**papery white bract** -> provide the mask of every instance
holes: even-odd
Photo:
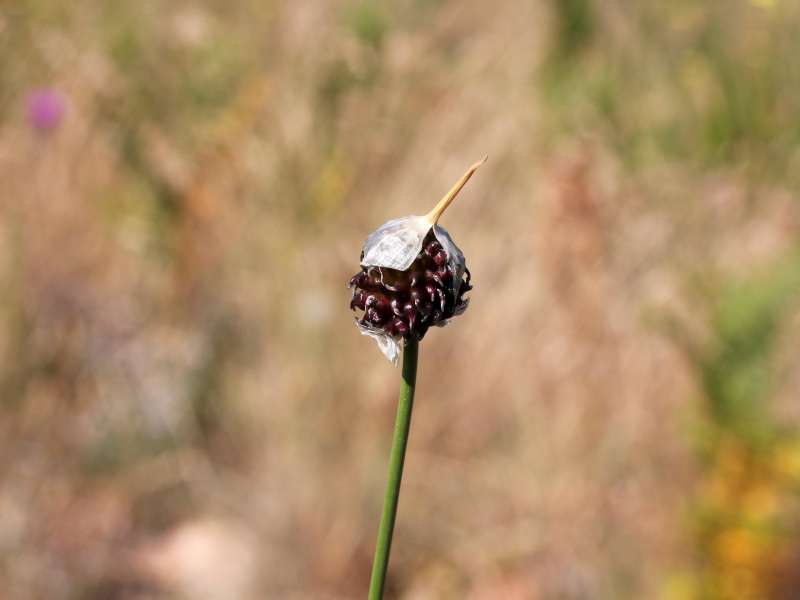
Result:
[[[456,296],[458,292],[462,277],[466,269],[466,262],[463,253],[454,242],[447,231],[439,225],[435,225],[433,229],[435,236],[442,246],[448,257],[448,264],[453,268],[453,278],[451,288],[453,295]]]
[[[361,266],[373,266],[384,267],[403,271],[407,270],[416,258],[422,248],[423,241],[431,226],[423,217],[413,215],[388,221],[370,234],[363,247],[364,256],[361,261]]]
[[[356,321],[356,323],[362,335],[370,337],[374,339],[382,353],[396,366],[400,355],[402,337],[394,337],[382,330],[368,325],[364,325]]]

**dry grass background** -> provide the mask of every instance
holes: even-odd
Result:
[[[450,327],[430,333],[422,346],[419,385],[389,583],[391,598],[790,598],[797,572],[799,447],[794,445],[800,377],[796,357],[800,323],[791,298],[771,303],[753,331],[775,333],[777,350],[724,350],[759,336],[726,334],[761,309],[759,302],[739,304],[738,281],[786,281],[794,293],[799,218],[797,12],[790,2],[591,2],[336,2],[221,2],[55,3],[27,0],[0,4],[0,282],[0,587],[4,598],[358,598],[366,590],[381,500],[399,374],[353,326],[345,287],[366,234],[388,218],[427,210],[475,158],[491,157],[443,220],[466,254],[475,282],[470,309]],[[36,131],[25,117],[25,97],[45,85],[66,98],[65,118],[52,132]],[[718,367],[724,381],[742,381],[755,413],[723,420],[713,408],[738,396],[709,384]],[[749,482],[751,457],[780,456],[788,475]],[[766,510],[770,536],[729,516]],[[744,425],[763,420],[775,425],[757,444]],[[710,498],[727,518],[708,521],[702,508]],[[762,566],[767,555],[784,557],[781,569]],[[714,316],[729,302],[733,320]]]

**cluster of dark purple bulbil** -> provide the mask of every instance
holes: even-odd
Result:
[[[361,271],[351,278],[349,285],[354,290],[350,306],[352,310],[360,309],[364,312],[359,324],[388,332],[392,336],[401,336],[406,339],[422,340],[429,327],[461,313],[466,306],[465,293],[472,289],[469,270],[465,269],[465,277],[459,282],[457,295],[453,293],[453,279],[456,275],[455,269],[448,261],[448,255],[430,231],[423,242],[423,248],[409,268],[404,271],[374,266],[362,267]]]

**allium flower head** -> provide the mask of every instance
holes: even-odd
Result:
[[[464,256],[445,229],[437,224],[440,217],[475,171],[486,159],[474,164],[443,198],[431,212],[423,216],[409,216],[388,221],[368,236],[361,255],[361,270],[351,278],[349,285],[353,290],[350,308],[363,312],[356,322],[362,333],[375,339],[383,353],[396,365],[400,352],[401,341],[412,339],[421,340],[431,326],[444,326],[449,319],[464,312],[469,302],[463,295],[472,288]]]
[[[30,93],[27,100],[27,113],[30,124],[36,129],[40,131],[45,132],[55,129],[61,122],[65,111],[66,105],[63,95],[58,91],[51,89],[40,89]]]

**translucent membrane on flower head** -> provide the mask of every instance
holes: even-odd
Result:
[[[448,263],[451,267],[453,271],[453,277],[451,287],[454,294],[458,293],[461,280],[466,270],[466,261],[462,252],[454,242],[448,232],[441,226],[435,224],[433,231],[436,238],[442,246],[448,257]]]
[[[408,269],[422,249],[422,243],[426,235],[431,228],[431,224],[422,216],[409,216],[388,221],[382,225],[368,236],[363,248],[362,266],[373,266],[384,267],[404,271]]]
[[[398,364],[401,346],[400,344],[401,336],[392,336],[383,330],[359,323],[358,325],[360,330],[363,335],[373,338],[381,351],[394,365]]]

